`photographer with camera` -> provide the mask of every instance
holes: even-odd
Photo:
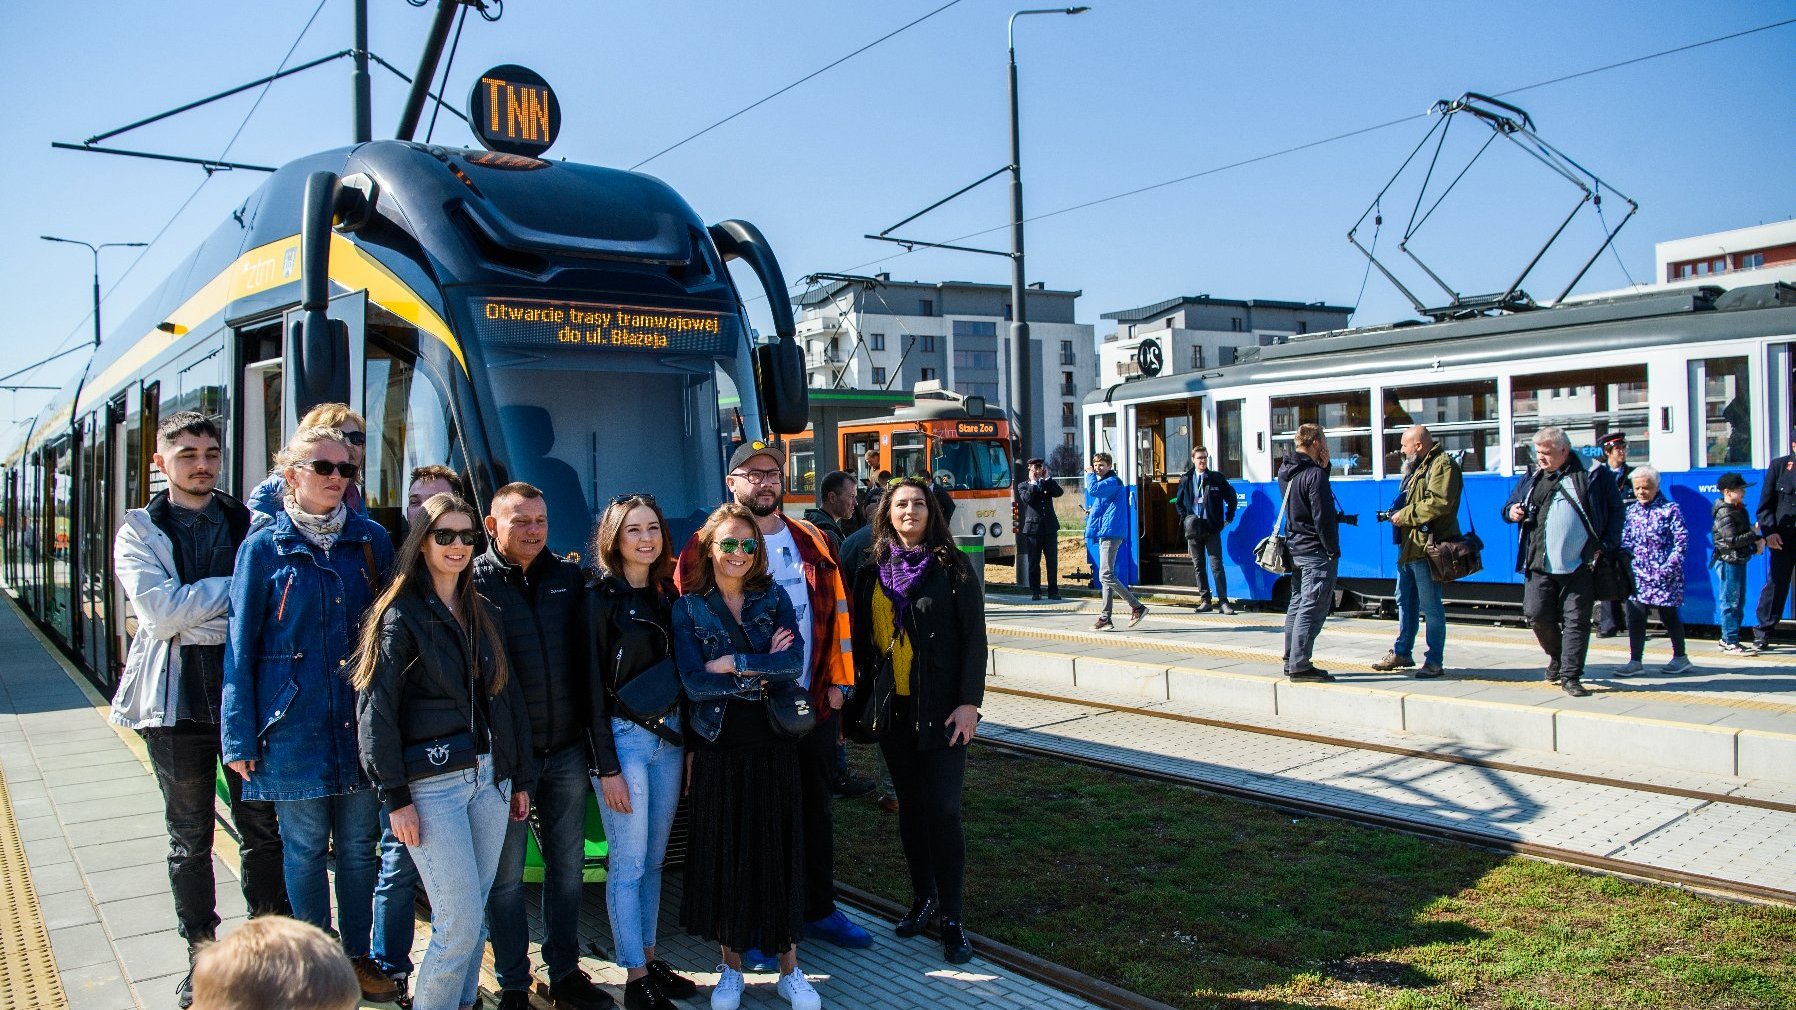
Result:
[[[1458,537],[1457,513],[1462,489],[1461,470],[1432,437],[1426,426],[1418,424],[1403,432],[1399,447],[1405,462],[1397,507],[1377,514],[1378,521],[1392,523],[1399,548],[1397,590],[1399,630],[1391,650],[1371,668],[1383,672],[1415,667],[1413,648],[1420,618],[1426,621],[1424,662],[1415,675],[1420,678],[1437,678],[1444,674],[1442,664],[1446,631],[1441,586],[1433,576],[1426,551],[1431,540]]]
[[[1607,466],[1585,466],[1560,427],[1541,427],[1532,440],[1538,466],[1517,483],[1502,511],[1505,522],[1520,525],[1516,570],[1525,575],[1524,612],[1548,660],[1544,677],[1575,698],[1590,694],[1581,684],[1595,599],[1593,566],[1599,552],[1619,551],[1621,525],[1614,479]]]

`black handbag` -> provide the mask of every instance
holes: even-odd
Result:
[[[652,730],[677,709],[682,695],[682,686],[677,667],[672,658],[666,658],[641,671],[616,689],[614,695],[621,716]]]
[[[764,686],[761,697],[769,724],[775,734],[786,739],[799,739],[810,733],[816,727],[816,713],[807,692],[794,681],[781,681]],[[716,593],[706,594],[706,602],[731,635],[733,646],[740,652],[749,653],[754,651],[743,628]]]
[[[845,736],[854,742],[866,744],[878,743],[889,735],[894,721],[896,686],[892,658],[898,636],[895,631],[892,641],[871,672],[857,671],[856,684],[843,710],[843,731]]]
[[[474,768],[478,758],[473,732],[469,730],[405,745],[402,754],[407,782]]]
[[[1625,548],[1610,550],[1604,549],[1584,509],[1566,488],[1563,478],[1558,485],[1556,493],[1564,495],[1580,518],[1591,541],[1599,546],[1591,563],[1593,585],[1592,594],[1596,600],[1605,602],[1626,600],[1637,593],[1637,583],[1632,569],[1633,553]]]

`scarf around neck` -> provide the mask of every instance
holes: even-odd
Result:
[[[894,628],[902,628],[904,618],[935,561],[935,554],[926,546],[906,547],[894,543],[878,564],[879,585],[894,606]]]
[[[328,552],[334,545],[340,536],[346,523],[348,512],[346,505],[341,502],[329,513],[321,516],[308,513],[301,509],[293,493],[289,492],[282,497],[284,510],[300,533],[310,542]]]

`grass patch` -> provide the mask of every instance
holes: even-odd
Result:
[[[1796,910],[1733,904],[1524,859],[1318,818],[1296,818],[1253,805],[1092,768],[975,747],[963,796],[968,850],[967,923],[973,930],[1180,1008],[1338,1007],[1407,1010],[1616,1010],[1620,1008],[1747,1008],[1796,1006]],[[836,804],[837,878],[905,904],[912,898],[893,816],[860,799]],[[871,752],[852,747],[859,772],[872,773]]]

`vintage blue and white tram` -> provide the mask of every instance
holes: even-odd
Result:
[[[1399,439],[1404,428],[1422,422],[1462,461],[1466,482],[1460,524],[1473,524],[1486,545],[1484,572],[1448,587],[1448,599],[1463,603],[1520,606],[1521,582],[1513,570],[1516,530],[1500,518],[1500,505],[1531,458],[1531,434],[1548,424],[1564,427],[1578,452],[1594,458],[1597,438],[1616,429],[1629,435],[1632,462],[1654,464],[1690,530],[1683,615],[1688,622],[1715,624],[1715,582],[1708,566],[1715,479],[1732,469],[1757,482],[1771,459],[1784,453],[1796,411],[1796,286],[1776,283],[1725,289],[1715,287],[1652,291],[1505,315],[1308,334],[1245,351],[1231,367],[1130,381],[1091,393],[1081,407],[1089,446],[1112,454],[1136,498],[1130,557],[1145,584],[1190,585],[1193,578],[1171,502],[1191,449],[1200,443],[1239,493],[1238,519],[1224,534],[1230,595],[1265,602],[1282,601],[1285,585],[1253,564],[1252,549],[1271,529],[1279,509],[1274,474],[1300,423],[1320,422],[1328,433],[1335,495],[1358,524],[1341,528],[1340,589],[1368,600],[1388,599],[1394,591],[1396,548],[1391,529],[1373,518],[1396,497],[1400,476]],[[1763,562],[1752,565],[1747,608],[1766,576]]]

